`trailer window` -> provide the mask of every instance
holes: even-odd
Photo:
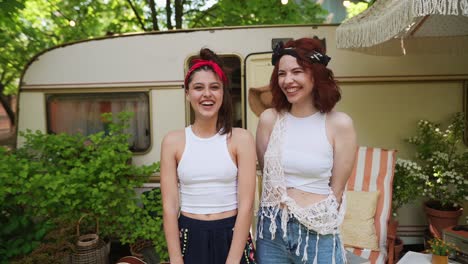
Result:
[[[138,92],[134,93],[107,93],[85,94],[56,94],[47,96],[47,128],[49,133],[69,133],[71,134],[80,133],[84,135],[89,135],[104,130],[104,125],[101,119],[101,114],[109,112],[116,114],[123,111],[133,112],[134,116],[130,121],[130,126],[126,132],[132,135],[129,141],[130,149],[135,152],[141,152],[147,150],[150,144],[149,98],[147,94],[143,92]]]

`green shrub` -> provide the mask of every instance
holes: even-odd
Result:
[[[124,243],[134,243],[139,240],[151,240],[161,260],[169,260],[168,251],[163,229],[163,215],[161,193],[159,188],[154,189],[141,195],[141,200],[142,206],[132,208],[132,214],[120,218],[121,224],[120,240]]]
[[[35,248],[47,232],[53,228],[58,229],[64,226],[76,226],[77,221],[84,213],[99,218],[101,237],[118,237],[129,224],[128,218],[133,217],[133,213],[143,211],[138,205],[139,200],[134,189],[140,187],[158,167],[158,163],[147,166],[136,166],[131,164],[132,154],[127,143],[129,135],[124,133],[132,113],[122,112],[114,120],[111,114],[104,114],[103,117],[106,122],[106,130],[89,136],[61,134],[45,134],[39,131],[27,131],[21,134],[26,140],[24,146],[11,153],[7,153],[4,149],[0,150],[0,216],[2,223],[0,230],[0,256],[4,252],[9,252],[8,258],[26,254]],[[13,223],[18,220],[21,225]]]
[[[393,216],[397,216],[397,212],[400,207],[412,201],[416,198],[421,196],[423,190],[425,177],[420,166],[416,163],[412,161],[398,158],[395,165],[395,168],[393,184],[392,211]]]

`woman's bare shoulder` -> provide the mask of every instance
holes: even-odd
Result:
[[[259,118],[259,123],[260,123],[265,126],[269,127],[273,127],[273,126],[276,121],[279,114],[274,108],[269,108],[262,112],[262,113]]]
[[[337,129],[352,129],[354,125],[353,126],[353,121],[351,117],[347,114],[343,112],[333,111],[332,111],[327,114],[327,119],[330,123],[331,125]]]
[[[344,132],[349,131],[354,129],[353,119],[347,114],[342,112],[332,111],[327,114],[327,120],[333,129],[337,132]]]
[[[181,144],[185,142],[185,129],[178,129],[180,130],[176,130],[168,132],[164,137],[162,142],[162,146],[176,146]]]
[[[232,128],[232,137],[234,141],[240,144],[243,144],[253,142],[253,136],[251,132],[245,129],[237,127],[233,127],[235,128]]]

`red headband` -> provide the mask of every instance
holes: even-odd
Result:
[[[184,83],[185,85],[185,89],[188,89],[188,80],[194,71],[199,68],[204,66],[208,66],[212,68],[216,75],[220,78],[224,85],[225,84],[227,83],[227,78],[223,71],[218,64],[212,61],[206,60],[196,59],[193,61],[194,63],[187,73],[185,77]]]

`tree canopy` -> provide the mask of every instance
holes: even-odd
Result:
[[[4,106],[12,122],[14,117],[9,101],[9,96],[17,93],[21,74],[27,62],[36,54],[46,49],[63,43],[95,37],[131,32],[203,27],[222,26],[306,23],[319,23],[323,21],[326,15],[326,11],[313,1],[289,1],[287,5],[282,5],[280,0],[241,0],[237,1],[221,0],[214,2],[210,8],[203,8],[209,0],[166,0],[165,6],[159,6],[155,0],[0,0],[0,104]]]
[[[300,1],[300,4],[292,1],[283,6],[279,0],[242,0],[238,1],[220,0],[213,4],[210,9],[202,10],[207,0],[166,0],[166,6],[157,6],[155,0],[14,0],[0,1],[0,80],[3,94],[16,94],[20,74],[27,61],[40,51],[62,43],[94,37],[130,32],[141,31],[162,30],[186,27],[192,28],[197,27],[247,25],[271,24],[312,23],[322,22],[326,13],[315,1]]]
[[[236,1],[224,0],[219,0],[217,3],[207,10],[195,13],[193,16],[189,17],[188,26],[194,28],[200,27],[221,26],[256,25],[277,24],[295,24],[318,23],[323,23],[327,13],[316,1],[290,1],[286,4],[282,4],[281,1],[259,0],[240,0]]]

